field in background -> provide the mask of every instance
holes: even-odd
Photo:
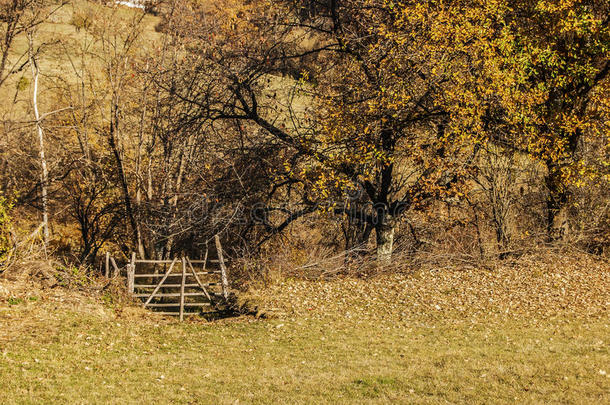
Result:
[[[329,281],[280,280],[272,286],[242,296],[267,317],[246,316],[210,323],[201,320],[180,324],[133,307],[118,305],[108,293],[79,293],[60,287],[49,289],[2,279],[3,302],[0,306],[0,397],[4,403],[295,403],[601,403],[609,401],[610,369],[608,306],[610,300],[609,265],[587,256],[568,258],[530,258],[489,270],[463,269],[382,274],[369,279],[345,277]]]
[[[102,58],[107,57],[99,44],[88,31],[87,27],[95,21],[105,15],[114,22],[121,21],[127,22],[138,17],[140,11],[122,6],[108,7],[84,0],[75,0],[57,10],[49,19],[38,26],[34,39],[34,46],[39,52],[37,56],[41,74],[40,107],[43,113],[56,109],[54,91],[58,92],[56,86],[63,81],[72,84],[77,83],[77,74],[81,74],[80,59],[81,52],[85,49],[88,57],[87,66],[93,74],[94,79],[104,77]],[[6,84],[0,88],[0,97],[16,102],[3,104],[0,112],[5,116],[15,116],[12,118],[23,120],[25,116],[31,120],[31,84],[32,80],[30,68],[27,66],[10,76]],[[15,38],[9,57],[9,65],[18,67],[27,61],[28,39],[24,33]],[[162,36],[154,30],[160,19],[147,14],[142,21],[141,30],[146,46],[152,46]]]

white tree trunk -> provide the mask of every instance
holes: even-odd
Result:
[[[39,69],[35,58],[33,46],[33,36],[30,32],[29,37],[29,61],[31,68],[33,83],[33,94],[32,98],[34,114],[39,141],[39,152],[41,167],[41,196],[42,202],[43,220],[42,224],[43,228],[43,233],[45,248],[47,245],[49,240],[48,211],[48,172],[45,154],[44,137],[44,133],[38,106],[38,101],[37,97],[38,93],[39,73]]]

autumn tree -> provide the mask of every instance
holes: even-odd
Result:
[[[496,132],[491,136],[495,142],[533,157],[546,167],[545,181],[548,191],[546,202],[547,230],[549,240],[557,239],[566,228],[566,211],[571,186],[589,184],[604,179],[603,153],[594,159],[595,153],[586,153],[587,149],[609,150],[607,133],[610,63],[610,6],[607,1],[585,0],[557,2],[541,1],[508,1],[500,16],[504,24],[493,42],[494,48],[487,58],[498,62],[484,72],[495,83],[489,86],[495,90],[495,101],[490,102],[486,122]]]
[[[39,26],[45,22],[62,7],[66,4],[65,0],[54,2],[39,0],[2,0],[0,4],[0,89],[13,76],[21,72],[29,65],[32,73],[33,88],[32,93],[32,104],[35,120],[34,124],[38,134],[39,146],[40,180],[38,184],[41,190],[40,197],[43,218],[42,223],[45,247],[49,240],[48,211],[48,173],[45,155],[44,138],[42,123],[42,116],[39,112],[38,101],[39,66],[37,62],[38,54],[43,48],[43,44],[36,44],[36,50],[34,44],[34,34]],[[14,46],[15,42],[20,36],[27,36],[28,46],[26,51],[20,53],[16,51]],[[17,102],[17,94],[14,94],[13,103]],[[21,89],[17,85],[17,93]]]
[[[469,89],[478,60],[473,46],[493,33],[488,16],[485,5],[467,6],[459,2],[415,4],[401,1],[356,0],[339,2],[316,2],[315,11],[306,16],[292,8],[293,3],[279,1],[238,4],[215,11],[222,17],[201,19],[203,27],[192,36],[203,40],[192,45],[196,52],[187,62],[191,68],[180,87],[169,89],[175,96],[198,107],[198,120],[237,121],[253,125],[261,138],[270,139],[284,148],[287,160],[275,172],[284,184],[302,190],[301,208],[290,212],[289,218],[298,218],[315,207],[346,215],[356,215],[376,231],[377,257],[384,262],[390,260],[395,230],[399,220],[409,209],[420,208],[436,198],[446,198],[459,191],[460,179],[477,149],[468,140],[476,139],[481,131],[477,102],[470,97]],[[349,200],[354,207],[343,204],[347,192],[365,197]]]

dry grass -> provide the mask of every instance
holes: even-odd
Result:
[[[587,257],[531,258],[489,271],[423,272],[399,275],[382,275],[367,279],[344,278],[331,281],[286,280],[263,291],[251,292],[250,299],[276,316],[264,320],[246,317],[210,323],[201,320],[180,324],[131,307],[118,312],[101,291],[96,294],[30,285],[28,289],[16,290],[18,281],[0,281],[6,293],[0,308],[0,397],[6,403],[277,403],[603,403],[608,401],[610,362],[608,350],[608,266]]]

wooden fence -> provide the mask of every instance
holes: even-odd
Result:
[[[210,307],[213,312],[219,311],[219,307],[227,303],[229,285],[224,257],[219,239],[216,234],[215,240],[218,259],[209,259],[207,250],[203,259],[195,260],[185,256],[168,260],[138,259],[135,252],[131,255],[130,261],[126,264],[127,289],[135,297],[143,301],[142,306],[154,310],[162,309],[161,313],[167,315],[178,315],[181,322],[185,315],[194,315],[202,312],[190,312],[187,308],[197,308]],[[107,253],[105,263],[105,272],[107,277],[120,273],[120,269],[113,258]],[[163,267],[163,271],[150,271],[150,265],[154,268]],[[169,309],[178,310],[173,312]]]

